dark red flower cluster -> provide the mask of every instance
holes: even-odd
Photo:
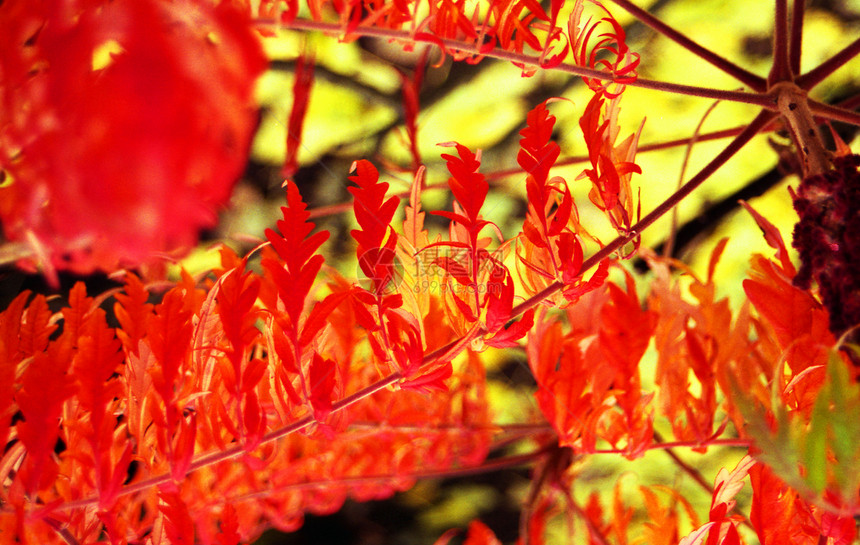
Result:
[[[813,280],[818,283],[820,295],[830,314],[830,329],[834,334],[839,335],[860,324],[860,173],[856,170],[860,164],[860,155],[851,155],[834,159],[834,169],[826,173],[805,178],[800,185],[797,193],[793,195],[795,208],[800,218],[794,230],[793,246],[799,251],[802,264],[794,281],[796,286],[807,289]],[[856,339],[860,336],[855,333],[851,337]]]
[[[267,64],[246,13],[228,3],[199,0],[9,0],[0,5],[0,166],[4,181],[0,189],[0,218],[7,239],[27,241],[37,256],[34,264],[84,273],[97,269],[111,270],[148,261],[156,253],[194,246],[200,229],[215,224],[215,208],[225,202],[245,163],[256,118],[252,95],[255,80]]]

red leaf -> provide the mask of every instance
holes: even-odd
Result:
[[[153,355],[159,362],[159,367],[152,370],[154,386],[166,404],[170,405],[173,401],[175,393],[175,386],[179,379],[178,375],[190,347],[193,326],[191,320],[192,312],[184,307],[184,291],[175,288],[165,293],[161,303],[155,307],[155,314],[149,322],[148,333],[149,345]]]
[[[286,190],[287,206],[281,208],[284,218],[276,223],[280,234],[270,229],[266,229],[266,236],[282,261],[267,258],[263,258],[262,265],[270,274],[278,288],[278,294],[294,327],[298,327],[305,301],[324,261],[322,256],[314,254],[329,237],[329,231],[321,231],[309,236],[315,225],[307,220],[310,214],[306,210],[307,205],[303,202],[297,186],[293,182],[288,180]]]
[[[231,393],[238,398],[243,393],[254,387],[256,383],[249,385],[244,383],[243,369],[246,365],[248,350],[260,335],[255,323],[260,313],[253,311],[260,289],[259,278],[245,271],[242,264],[239,269],[234,269],[221,276],[216,284],[210,291],[217,302],[217,309],[225,336],[230,345],[226,352],[232,367],[232,374],[235,380]]]
[[[469,304],[462,300],[458,295],[452,294],[451,296],[459,310],[462,314],[465,319],[470,322],[474,322],[478,320],[478,315],[475,310],[472,309]]]
[[[750,521],[758,536],[761,545],[780,545],[788,543],[819,543],[823,538],[830,537],[818,523],[813,515],[811,507],[793,490],[777,477],[769,467],[759,463],[749,470],[750,479],[753,492],[750,513]],[[856,532],[856,525],[851,517],[846,517],[836,525],[840,528],[851,525],[846,536]],[[833,529],[832,518],[828,523],[829,529]],[[840,533],[837,529],[834,539],[838,539]]]
[[[626,291],[611,283],[607,284],[611,300],[601,308],[601,319],[602,325],[600,333],[601,345],[608,362],[614,365],[627,377],[633,372],[644,354],[656,326],[656,314],[652,311],[642,309],[632,278],[628,274]]]
[[[538,384],[536,397],[541,410],[558,434],[560,446],[573,446],[586,452],[595,446],[597,421],[608,408],[604,402],[615,375],[614,371],[606,366],[595,364],[596,350],[585,350],[580,347],[580,336],[593,335],[590,330],[566,339],[559,322],[542,317],[533,331],[526,346],[529,364]]]
[[[110,380],[117,374],[122,371],[123,355],[120,342],[115,336],[113,330],[107,327],[104,310],[97,309],[88,318],[81,329],[81,336],[78,342],[78,349],[72,363],[72,372],[78,383],[78,392],[77,396],[81,409],[89,413],[91,428],[87,434],[93,450],[92,454],[98,487],[103,488],[109,486],[111,461],[110,449],[113,438],[114,424],[114,415],[107,412],[108,404],[116,397],[120,397],[122,386],[118,380]]]
[[[331,360],[322,358],[318,353],[314,353],[313,360],[310,366],[309,372],[310,392],[310,401],[314,414],[314,419],[319,422],[323,422],[331,411],[332,407],[332,394],[334,389],[336,376],[336,364]]]
[[[626,35],[624,29],[598,1],[592,0],[594,4],[600,7],[608,15],[599,21],[592,23],[591,17],[584,25],[580,24],[584,4],[584,0],[577,0],[568,24],[568,35],[571,42],[571,48],[576,64],[613,74],[614,78],[613,83],[607,83],[601,79],[582,77],[586,84],[598,95],[604,95],[611,99],[618,96],[624,91],[624,84],[631,83],[637,79],[636,69],[640,61],[639,55],[630,51],[626,43]],[[601,22],[607,23],[612,30],[599,34],[599,40],[589,49],[591,39]]]
[[[348,188],[354,197],[354,210],[357,221],[361,229],[352,231],[353,238],[358,242],[360,247],[366,250],[382,247],[389,229],[389,225],[398,205],[398,198],[393,196],[384,201],[389,185],[384,182],[379,182],[379,175],[377,170],[369,161],[361,160],[354,163],[352,169],[356,174],[348,178],[359,186]]]
[[[152,314],[153,305],[148,303],[149,294],[138,277],[130,273],[125,276],[126,284],[123,290],[115,295],[117,302],[114,306],[114,312],[120,325],[117,331],[117,335],[128,353],[138,354],[138,346],[140,341],[146,333],[148,322]]]
[[[69,294],[69,305],[61,310],[63,317],[63,329],[58,341],[65,346],[64,348],[70,350],[74,348],[80,335],[80,329],[85,320],[87,315],[93,310],[93,298],[87,297],[86,290],[86,285],[82,282],[76,282]]]
[[[521,149],[518,154],[517,161],[523,170],[532,175],[540,188],[544,190],[549,177],[549,171],[554,165],[560,153],[559,145],[552,141],[552,132],[555,124],[556,118],[548,112],[545,100],[529,112],[527,116],[527,126],[520,131],[521,138],[520,143]],[[546,205],[547,193],[535,197],[541,200],[537,202],[529,200],[541,213]]]
[[[394,278],[394,263],[397,235],[390,224],[399,202],[398,198],[393,196],[384,201],[389,184],[378,181],[378,171],[369,161],[363,160],[353,163],[353,170],[357,171],[356,175],[348,177],[359,186],[348,188],[354,197],[354,210],[357,222],[362,229],[350,231],[358,245],[357,254],[362,271],[373,283],[373,291],[377,296],[381,296],[386,287]]]
[[[597,269],[589,280],[584,282],[578,277],[563,290],[563,294],[568,301],[572,303],[576,301],[585,294],[602,286],[608,276],[609,261],[603,260],[599,264]],[[579,251],[581,252],[581,246]]]
[[[425,213],[421,211],[421,191],[424,181],[425,170],[422,166],[416,173],[411,186],[409,202],[405,209],[405,216],[402,230],[405,238],[409,243],[413,249],[419,248],[426,239],[427,232],[424,229],[424,223]]]
[[[759,256],[753,259],[753,270],[750,278],[743,281],[744,292],[760,314],[773,329],[780,347],[784,350],[796,343],[798,339],[810,336],[813,344],[825,345],[834,343],[829,328],[829,318],[826,310],[806,291],[795,287],[776,265]],[[809,364],[815,359],[810,357]],[[806,348],[799,346],[794,349]]]
[[[240,528],[236,510],[232,503],[226,503],[222,514],[220,518],[220,531],[217,536],[217,545],[238,545],[241,541],[241,536],[239,532]]]
[[[178,493],[174,492],[159,491],[158,496],[160,501],[158,507],[159,511],[164,515],[164,525],[169,542],[173,545],[194,545],[195,541],[194,537],[195,533],[194,528],[194,524],[187,506]]]
[[[431,370],[400,382],[400,389],[413,390],[423,393],[430,393],[434,391],[448,391],[445,381],[452,376],[453,369],[450,362],[447,362],[442,365],[436,367]]]
[[[469,226],[473,224],[468,217],[453,212],[445,211],[432,211],[431,214],[447,218],[451,221],[457,222],[465,226]],[[426,247],[441,246],[450,246],[456,244],[452,242],[438,242]],[[457,243],[458,247],[470,248],[470,246],[466,243]]]
[[[501,543],[490,528],[478,520],[474,520],[470,523],[466,539],[462,545],[501,545]]]
[[[492,338],[485,340],[485,344],[498,348],[506,348],[519,346],[519,340],[523,338],[530,331],[534,324],[534,310],[530,309],[517,321],[497,333]]]
[[[401,342],[399,346],[395,346],[393,350],[404,378],[409,378],[418,371],[422,364],[424,354],[417,328],[412,328],[406,329],[405,333],[407,338],[406,342]]]
[[[542,251],[525,248],[525,255],[518,254],[520,262],[535,273],[549,280],[557,278],[558,273],[570,269],[570,242],[566,239],[575,237],[569,230],[568,225],[574,206],[573,199],[564,179],[559,177],[549,179],[549,173],[560,153],[559,145],[551,140],[555,119],[548,111],[545,102],[535,107],[528,115],[526,127],[520,131],[522,138],[520,142],[521,149],[518,155],[518,163],[528,174],[526,181],[529,210],[523,224],[523,230],[526,240]],[[556,195],[562,195],[557,211],[549,213],[556,201]],[[541,279],[534,279],[530,288],[538,289],[543,285]],[[554,253],[558,244],[559,260]],[[552,239],[560,236],[565,237],[557,240]]]
[[[15,388],[15,377],[18,361],[10,349],[10,345],[6,344],[5,339],[0,340],[0,444],[6,444],[10,427],[11,421],[14,411],[13,397]],[[5,325],[4,320],[10,320],[16,317],[14,311],[10,313],[8,308],[7,311],[0,314],[0,331],[3,331]]]
[[[294,276],[298,276],[310,258],[329,237],[328,231],[321,231],[311,236],[308,236],[316,225],[308,221],[310,215],[295,183],[288,179],[286,183],[286,192],[287,206],[280,208],[284,218],[277,222],[278,233],[270,229],[266,229],[266,236],[284,263],[289,273]]]
[[[490,333],[494,333],[505,325],[511,318],[511,311],[513,307],[514,291],[514,287],[513,280],[509,274],[506,274],[504,283],[499,282],[488,285],[487,298],[486,328]]]
[[[466,147],[457,143],[447,143],[439,145],[456,147],[459,157],[448,154],[442,154],[441,157],[447,161],[447,167],[451,175],[448,184],[454,196],[465,211],[470,222],[465,224],[469,227],[478,224],[480,211],[484,203],[489,187],[482,173],[477,172],[480,165],[480,153],[474,154]]]
[[[351,300],[353,309],[355,313],[356,321],[360,326],[369,332],[377,331],[377,330],[381,329],[374,316],[367,308],[371,307],[375,304],[374,300],[369,302],[359,297],[360,293],[368,294],[368,292],[363,292],[353,291]],[[374,339],[371,335],[370,340]]]
[[[842,517],[830,512],[826,511],[821,514],[821,534],[833,540],[833,545],[848,545],[855,542],[858,532],[856,522],[853,517],[847,516]]]
[[[679,543],[679,545],[700,545],[705,542],[705,540],[709,534],[710,530],[717,524],[713,522],[707,522],[683,538]]]
[[[249,391],[244,398],[243,422],[244,428],[244,448],[249,452],[256,448],[260,441],[266,429],[266,413],[260,405],[257,395],[254,391]]]
[[[266,60],[248,17],[229,2],[165,2],[157,0],[126,2],[82,2],[69,7],[57,2],[8,1],[0,25],[0,67],[5,91],[0,123],[4,128],[4,145],[0,147],[0,165],[16,182],[0,187],[0,217],[7,239],[28,242],[46,261],[33,264],[85,273],[150,262],[165,251],[189,250],[197,241],[200,228],[215,225],[217,208],[225,203],[244,166],[256,122],[253,94],[255,78],[266,68]],[[115,50],[102,61],[98,53],[105,44],[115,44]]]
[[[605,101],[602,93],[596,93],[589,102],[579,123],[585,139],[592,168],[584,171],[577,179],[588,177],[593,187],[589,195],[590,200],[599,208],[607,213],[613,227],[625,233],[629,230],[634,219],[633,199],[630,181],[632,173],[641,173],[641,168],[633,162],[641,129],[616,146],[616,140],[619,132],[618,121],[619,103],[618,99]]]
[[[734,521],[728,513],[734,508],[736,502],[734,498],[743,486],[746,476],[756,463],[752,457],[748,455],[739,461],[735,469],[730,472],[721,468],[715,480],[714,489],[709,516],[709,522],[703,525],[682,540],[681,545],[699,545],[705,542],[705,535],[709,545],[740,545],[740,539]]]
[[[133,456],[133,442],[128,442],[120,458],[114,464],[109,458],[104,460],[107,469],[111,471],[108,479],[101,483],[99,489],[99,507],[101,510],[108,511],[113,508],[124,481],[128,478],[128,469],[131,463]],[[108,475],[107,470],[104,474]]]
[[[171,476],[176,484],[183,481],[190,467],[195,450],[195,444],[197,432],[197,413],[191,412],[187,417],[179,421],[178,431],[173,439],[172,448],[170,459],[171,463]]]
[[[784,272],[789,278],[793,278],[796,274],[796,270],[791,260],[779,230],[770,222],[756,211],[745,201],[738,202],[750,213],[762,232],[769,246],[776,250],[776,256],[780,263]]]
[[[48,306],[46,297],[40,294],[33,298],[23,315],[20,324],[20,336],[17,345],[23,357],[34,355],[45,351],[49,338],[58,326],[50,324],[52,313]]]
[[[32,494],[53,484],[56,468],[53,452],[59,429],[59,420],[64,401],[74,393],[74,382],[66,372],[69,366],[68,353],[57,343],[53,343],[47,352],[34,355],[23,376],[20,388],[15,395],[15,400],[24,418],[16,427],[18,438],[27,449],[27,457],[19,472],[26,491]]]
[[[0,362],[8,362],[12,369],[14,369],[16,361],[25,357],[20,351],[19,347],[20,343],[21,333],[20,333],[26,306],[31,294],[30,290],[25,290],[16,296],[4,311],[0,312],[0,351],[4,354],[5,358],[0,358]],[[0,382],[1,385],[6,383]]]
[[[556,236],[562,234],[563,229],[565,229],[571,216],[574,206],[573,198],[565,182],[563,188],[562,199],[557,210],[553,215],[548,232],[548,236]]]

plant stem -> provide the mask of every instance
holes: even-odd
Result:
[[[751,445],[751,440],[728,438],[726,439],[715,439],[704,442],[692,441],[684,441],[662,442],[654,443],[648,446],[646,450],[654,450],[680,448],[699,448],[705,446],[738,447],[749,448]],[[624,454],[626,451],[622,449],[616,449],[599,449],[583,454]]]
[[[806,92],[790,82],[778,82],[773,85],[772,91],[776,99],[782,118],[789,128],[798,153],[803,160],[803,176],[822,174],[833,167],[829,154],[825,148],[811,110]]]
[[[830,120],[839,121],[858,126],[860,126],[860,113],[837,106],[827,104],[814,100],[808,99],[808,105],[813,114],[818,117],[823,117]]]
[[[700,471],[683,461],[671,447],[665,447],[663,450],[674,462],[709,494],[713,494],[713,487],[702,475]],[[661,442],[661,438],[659,434],[655,433],[655,439]]]
[[[69,545],[79,545],[80,542],[74,537],[74,535],[58,521],[51,517],[44,517],[42,520],[49,526]]]
[[[860,37],[832,57],[815,68],[795,79],[795,83],[800,87],[808,91],[812,89],[818,84],[853,58],[860,52]]]
[[[790,70],[788,57],[789,51],[788,28],[788,13],[787,0],[776,0],[775,5],[774,39],[773,54],[773,63],[771,71],[768,78],[769,87],[778,82],[790,82],[793,78]]]
[[[853,110],[860,106],[860,94],[852,96],[847,99],[843,100],[838,103],[833,105],[844,110]]]
[[[627,83],[629,86],[706,98],[751,104],[770,109],[775,109],[769,96],[765,94],[717,89],[657,81],[638,78],[633,82]],[[443,44],[446,49],[470,54],[479,57],[490,57],[532,67],[541,67],[539,57],[512,52],[499,48],[483,51],[476,45],[456,40],[439,38],[438,42]],[[366,27],[360,26],[353,31],[356,35],[409,42],[426,42],[407,31]],[[329,34],[340,34],[344,31],[340,24],[297,19],[289,24],[290,29],[322,32]],[[593,78],[604,80],[614,80],[614,74],[584,67],[563,63],[551,69],[582,77]],[[271,25],[271,20],[258,19],[256,24]]]
[[[805,11],[805,0],[794,0],[791,16],[791,30],[789,42],[789,68],[792,74],[796,75],[800,74],[801,64],[801,57],[803,29],[803,23]]]
[[[700,45],[658,19],[650,13],[627,0],[611,0],[614,4],[627,11],[640,21],[681,46],[757,92],[764,92],[767,88],[766,80],[737,65],[725,58]]]

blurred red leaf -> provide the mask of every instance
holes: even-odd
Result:
[[[314,81],[314,71],[315,61],[313,55],[303,54],[296,59],[294,77],[293,94],[293,103],[287,125],[286,158],[282,171],[282,175],[287,178],[292,177],[298,169],[297,157],[301,141],[303,126]]]
[[[214,225],[216,209],[224,203],[243,168],[255,122],[252,94],[255,80],[265,67],[265,58],[246,16],[229,2],[140,0],[119,2],[97,1],[80,2],[11,0],[4,3],[0,26],[0,69],[5,83],[0,88],[0,165],[11,182],[0,187],[0,216],[7,239],[28,242],[38,257],[27,264],[85,273],[151,262],[158,253],[189,249],[196,243],[199,229]]]

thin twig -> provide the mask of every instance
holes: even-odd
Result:
[[[858,38],[832,57],[815,68],[795,79],[795,83],[800,87],[808,91],[812,89],[831,74],[840,68],[860,53],[860,38]]]
[[[715,109],[719,102],[714,102],[706,111],[695,128],[693,135],[689,140],[685,152],[677,187],[680,188],[683,184],[693,147],[698,140],[700,130],[710,113]],[[675,239],[678,228],[678,209],[677,207],[672,210],[671,227],[668,237],[664,245],[663,252],[663,257],[671,257],[674,249]]]
[[[773,64],[768,79],[769,86],[779,82],[792,81],[791,73],[789,63],[788,12],[787,0],[776,0],[775,5],[774,37],[773,54]]]
[[[827,104],[810,99],[807,99],[808,105],[813,114],[817,117],[821,117],[835,121],[841,121],[856,126],[860,126],[860,113],[837,106]]]
[[[694,441],[683,441],[661,442],[651,444],[647,446],[646,450],[655,450],[679,448],[699,448],[705,446],[737,447],[748,448],[752,445],[749,440],[728,438],[726,439],[715,439],[704,442]],[[586,454],[624,454],[628,451],[624,449],[616,449],[597,449]]]
[[[794,0],[791,16],[791,29],[789,41],[789,67],[793,76],[800,74],[803,31],[803,23],[805,11],[805,0]]]
[[[860,106],[860,94],[855,94],[855,95],[841,101],[834,105],[845,110],[853,110]]]
[[[674,462],[709,494],[713,494],[713,487],[703,476],[700,471],[683,461],[672,448],[663,448],[664,451]],[[654,436],[656,440],[663,442],[659,434],[655,433]]]
[[[769,109],[775,109],[769,96],[758,92],[748,92],[717,89],[637,78],[634,82],[625,83],[630,86],[685,95],[757,105]],[[478,57],[489,57],[537,68],[541,68],[540,57],[517,53],[498,48],[484,51],[477,45],[451,39],[438,38],[438,42],[450,51],[465,53]],[[359,26],[353,31],[354,35],[415,43],[424,41],[407,31]],[[340,24],[298,19],[291,22],[286,28],[296,30],[317,31],[329,34],[339,35],[344,31]],[[614,74],[575,65],[564,63],[551,69],[577,76],[611,81],[615,79]],[[258,19],[256,24],[271,25],[271,20]]]
[[[42,520],[49,526],[69,545],[79,545],[79,541],[75,537],[67,528],[62,526],[60,522],[51,517],[44,517]]]
[[[647,11],[626,0],[611,0],[617,5],[631,14],[640,21],[702,59],[706,61],[749,87],[753,90],[759,92],[764,92],[767,87],[766,81],[758,75],[754,74],[723,57],[700,45],[658,19]]]

